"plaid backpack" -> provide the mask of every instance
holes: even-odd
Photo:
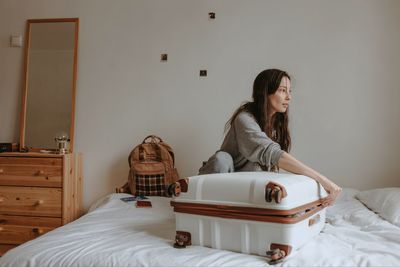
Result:
[[[174,165],[175,164],[174,153],[171,147],[160,138],[154,135],[150,135],[144,139],[142,143],[134,148],[131,152],[128,159],[130,168],[128,179],[128,185],[131,193],[135,195],[160,196],[171,196],[171,194],[175,194],[175,187],[171,187],[179,178],[178,173]]]

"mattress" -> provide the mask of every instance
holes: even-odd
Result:
[[[0,267],[47,267],[76,266],[89,267],[114,266],[118,267],[127,266],[269,266],[265,258],[260,256],[250,255],[198,246],[190,246],[183,250],[174,248],[175,224],[173,209],[170,205],[170,199],[158,197],[149,197],[153,208],[136,208],[134,202],[124,202],[119,199],[130,195],[124,194],[111,194],[97,201],[90,209],[88,213],[77,220],[54,230],[36,239],[23,244],[7,252],[0,260]],[[322,232],[277,266],[400,266],[400,228],[389,223],[367,208],[353,196],[359,191],[346,188],[334,206],[328,207],[326,221]]]

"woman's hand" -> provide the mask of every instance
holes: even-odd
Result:
[[[320,184],[322,184],[322,185],[329,195],[326,198],[326,199],[323,204],[325,206],[329,206],[333,204],[340,193],[341,193],[342,189],[342,188],[337,185],[329,180],[330,179],[325,178],[326,182]]]
[[[329,194],[326,198],[323,204],[325,206],[332,205],[342,190],[340,187],[327,178],[301,162],[288,153],[284,152],[278,162],[278,166],[283,169],[290,172],[307,176],[313,179],[317,182],[321,184],[328,193]]]

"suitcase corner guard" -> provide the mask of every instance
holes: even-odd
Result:
[[[266,251],[266,256],[271,260],[267,263],[272,264],[276,264],[280,262],[287,256],[291,253],[292,248],[290,245],[286,245],[273,243],[270,246],[270,250]]]
[[[181,192],[187,192],[188,188],[188,179],[186,178],[182,178],[184,179],[179,179],[179,180],[175,182],[170,184],[171,185],[166,186],[165,194],[167,197],[171,197],[173,196],[177,197],[179,196]]]
[[[175,182],[166,187],[165,194],[167,197],[171,197],[173,196],[178,197],[180,195],[181,191],[181,187],[179,182]]]
[[[187,192],[188,188],[188,184],[189,182],[188,178],[181,178],[183,179],[179,179],[177,182],[180,184],[180,188],[181,192]]]
[[[174,246],[174,248],[186,248],[186,246],[190,246],[191,244],[191,236],[190,232],[180,231],[176,231],[175,241]]]
[[[281,185],[277,183],[271,182],[270,182],[266,185],[265,190],[265,198],[266,202],[272,202],[273,198],[274,199],[276,203],[280,203],[287,195],[286,189]]]

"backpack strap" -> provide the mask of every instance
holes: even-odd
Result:
[[[136,180],[134,176],[133,175],[132,168],[130,168],[128,175],[128,186],[129,190],[131,193],[132,194],[136,194]]]
[[[137,147],[133,149],[128,158],[128,161],[130,168],[131,166],[132,161],[139,161],[140,157],[140,148]]]
[[[163,142],[162,142],[158,145],[162,146],[168,151],[172,158],[173,164],[175,167],[175,160],[174,153],[172,149],[167,143]]]

